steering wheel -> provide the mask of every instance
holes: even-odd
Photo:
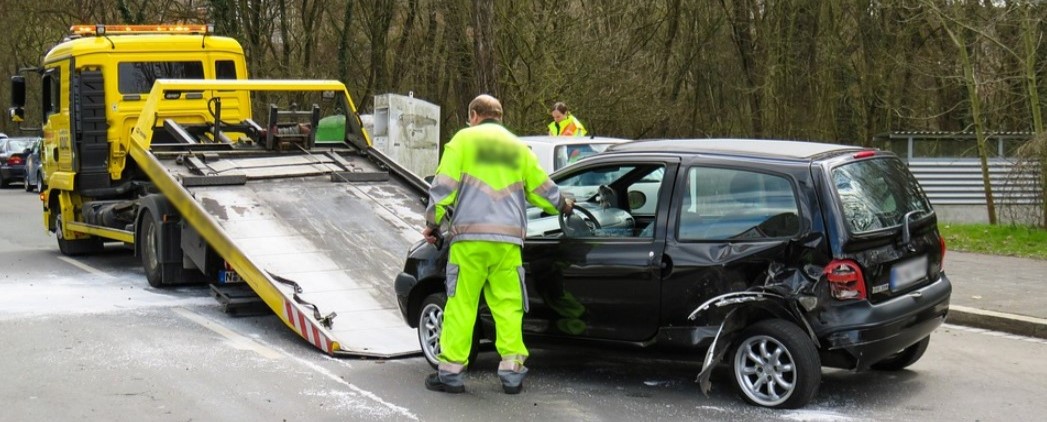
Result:
[[[569,217],[562,213],[559,214],[558,219],[561,230],[564,235],[568,237],[575,237],[592,235],[594,230],[601,228],[600,224],[592,212],[580,206],[576,203],[573,207],[573,212],[580,212],[584,217],[578,217],[573,213]]]

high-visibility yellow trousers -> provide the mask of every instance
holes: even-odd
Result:
[[[496,331],[495,348],[504,359],[523,360],[529,355],[522,337],[522,321],[525,310],[526,293],[520,246],[511,243],[479,241],[458,241],[451,244],[447,268],[447,287],[448,301],[444,310],[439,359],[441,362],[467,366],[481,290],[494,318]]]

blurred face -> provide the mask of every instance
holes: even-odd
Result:
[[[554,121],[558,123],[562,121],[565,117],[565,115],[564,114],[557,110],[552,110],[551,115]]]

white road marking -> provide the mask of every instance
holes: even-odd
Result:
[[[1032,337],[1024,336],[978,328],[948,324],[942,325],[947,328],[952,329],[997,337],[1040,344],[1047,344],[1047,339],[1043,339]]]
[[[281,351],[289,358],[295,360],[303,365],[308,367],[314,371],[334,381],[347,387],[351,390],[380,404],[385,407],[411,420],[421,420],[406,408],[386,401],[372,392],[363,389],[343,379],[337,375],[322,367],[317,364],[291,354],[285,351]],[[328,356],[328,359],[343,363],[345,362]],[[346,365],[351,367],[351,365],[347,364]]]
[[[64,256],[60,256],[57,258],[82,270],[95,275],[102,277],[111,278],[115,277],[113,275],[72,258]]]
[[[250,350],[270,359],[277,359],[285,357],[299,363],[304,366],[337,383],[345,386],[352,391],[379,404],[384,407],[410,420],[420,420],[417,416],[404,407],[388,402],[372,392],[363,389],[346,381],[337,375],[317,364],[278,348],[272,348],[237,333],[203,316],[184,308],[173,308],[172,310],[183,317],[215,332],[229,339],[236,348],[242,350]],[[328,357],[328,359],[343,363],[351,368],[349,364],[335,358]]]
[[[275,350],[237,333],[203,316],[184,308],[173,308],[172,310],[183,317],[227,338],[235,349],[252,351],[266,358],[274,360],[281,359],[284,355]]]

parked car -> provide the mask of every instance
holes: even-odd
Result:
[[[563,192],[578,198],[572,216],[550,216],[532,208],[522,254],[529,310],[523,323],[527,343],[533,346],[566,348],[573,344],[686,349],[704,352],[705,362],[698,378],[703,391],[709,391],[711,370],[719,363],[731,366],[731,381],[748,403],[773,408],[803,407],[817,394],[823,366],[859,370],[900,370],[918,361],[928,346],[931,333],[946,320],[952,287],[942,268],[945,248],[932,205],[901,159],[892,153],[858,147],[805,142],[731,139],[638,141],[618,145],[551,175]],[[444,304],[446,251],[424,242],[414,244],[394,285],[402,316],[418,333],[424,357],[435,366]],[[476,337],[492,338],[494,327],[490,311],[481,304]]]
[[[32,146],[32,142],[37,138],[15,137],[0,139],[0,188],[4,188],[9,184],[15,181],[22,180],[25,176],[25,150]]]
[[[41,150],[42,138],[37,138],[33,142],[29,152],[25,158],[25,166],[24,189],[28,192],[43,192],[46,187],[44,180],[44,175],[41,158]]]
[[[603,151],[612,145],[629,141],[624,139],[600,137],[531,136],[519,137],[536,155],[541,166],[545,169],[547,173],[551,173],[567,165],[586,157]]]

